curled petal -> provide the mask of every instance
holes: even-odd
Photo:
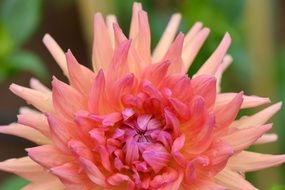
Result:
[[[105,187],[107,185],[106,183],[106,179],[104,175],[94,163],[89,160],[88,160],[84,158],[80,158],[80,162],[82,166],[85,170],[86,171],[88,176],[91,181],[98,185]]]
[[[160,144],[150,144],[145,150],[142,155],[145,161],[151,166],[153,170],[157,173],[164,167],[167,165],[170,159],[170,155],[166,149]]]

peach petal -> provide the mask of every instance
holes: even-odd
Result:
[[[203,74],[207,74],[212,75],[217,71],[218,67],[221,63],[229,47],[231,42],[231,38],[229,34],[227,32],[224,36],[224,37],[217,48],[204,64],[202,66],[195,75],[198,76]]]
[[[45,34],[43,40],[43,42],[55,60],[62,70],[66,77],[67,76],[68,78],[68,72],[67,65],[64,53],[63,51],[53,38],[48,34]]]
[[[219,174],[215,176],[215,180],[217,183],[222,185],[230,189],[241,190],[257,190],[257,188],[256,188],[249,183],[249,182],[245,180],[243,176],[242,176],[236,172],[231,171],[228,169],[224,169],[224,170],[219,173]]]
[[[280,102],[275,104],[274,104],[259,112],[254,114],[254,115],[246,117],[247,116],[245,116],[238,120],[233,122],[231,125],[231,127],[233,127],[240,128],[240,129],[249,127],[258,125],[262,125],[266,123],[269,119],[281,109],[282,103]]]
[[[108,56],[113,53],[111,42],[109,37],[108,30],[102,15],[100,13],[96,13],[94,17],[94,32],[92,60],[93,68],[94,71],[102,69],[107,69],[111,62],[111,56]]]
[[[39,132],[31,127],[16,123],[13,123],[7,126],[0,126],[0,133],[5,134],[7,134],[17,136],[31,141],[36,143],[37,144],[50,144],[51,142],[51,140],[43,135]]]
[[[21,157],[23,158],[11,159],[0,162],[0,169],[4,171],[14,173],[28,180],[33,181],[38,181],[44,179],[49,176],[51,175],[45,171],[42,167],[28,157]]]
[[[225,55],[225,57],[224,57],[222,62],[219,66],[216,73],[215,72],[215,76],[217,79],[217,92],[220,92],[221,88],[221,85],[222,75],[227,68],[228,68],[231,63],[232,63],[233,59],[230,55]]]
[[[16,95],[24,99],[28,104],[32,104],[34,107],[38,109],[42,112],[49,112],[53,113],[54,111],[53,105],[52,102],[52,97],[50,93],[45,93],[35,90],[28,88],[23,87],[15,84],[11,84],[10,86],[10,90]]]
[[[31,127],[40,132],[47,137],[50,137],[49,125],[48,124],[46,116],[40,113],[32,112],[28,113],[21,114],[17,116],[18,120],[18,123],[24,125]]]
[[[277,141],[278,137],[278,135],[276,134],[265,134],[261,136],[255,143],[256,144],[263,144]]]
[[[116,23],[117,23],[117,19],[115,15],[108,15],[106,16],[106,20],[109,36],[110,40],[111,40],[112,47],[114,50],[115,44],[113,25]]]
[[[31,78],[30,80],[30,84],[31,88],[44,93],[51,93],[51,90],[43,84],[38,80],[34,78]]]
[[[181,18],[181,15],[177,13],[171,16],[170,20],[167,25],[160,39],[153,52],[152,59],[153,62],[159,62],[163,58],[167,51],[170,46],[170,45],[173,40],[178,29]]]
[[[198,32],[192,40],[188,43],[186,42],[185,46],[183,49],[182,55],[182,59],[184,62],[184,73],[188,73],[187,72],[192,64],[202,46],[206,40],[210,32],[211,31],[207,28],[203,28],[202,30]],[[186,37],[187,39],[187,34]]]
[[[270,99],[268,98],[261,97],[255,96],[249,96],[243,95],[243,102],[241,106],[241,109],[247,108],[251,108],[259,106],[265,104],[270,103]],[[216,109],[223,106],[232,100],[237,94],[238,93],[221,93],[217,95],[216,102],[216,106],[215,104]]]
[[[222,136],[222,140],[223,140],[233,147],[233,148],[236,152],[247,148],[251,145],[259,138],[265,133],[272,128],[272,124],[267,124],[267,125],[251,127],[249,128],[241,129],[223,137]]]
[[[199,33],[199,31],[201,31],[203,27],[203,23],[199,22],[196,22],[190,29],[187,33],[185,37],[185,45],[189,43],[193,40],[197,33]]]
[[[134,3],[133,4],[133,10],[131,22],[129,35],[129,39],[134,39],[139,31],[139,26],[138,15],[139,11],[143,10],[142,9],[142,7],[141,3],[136,2]]]
[[[277,155],[263,154],[252,152],[247,151],[243,151],[232,157],[229,161],[227,165],[231,170],[243,172],[249,172],[264,169],[270,167],[277,166],[285,162],[285,155]]]

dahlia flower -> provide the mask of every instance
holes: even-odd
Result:
[[[195,75],[191,79],[186,73],[209,33],[209,29],[204,27],[198,22],[186,34],[180,33],[175,37],[181,16],[177,14],[172,16],[160,40],[152,54],[150,48],[151,37],[147,14],[138,2],[134,4],[129,37],[124,36],[114,16],[108,16],[105,22],[101,14],[96,14],[94,18],[94,39],[92,57],[93,71],[80,65],[69,49],[66,54],[48,34],[42,40],[69,80],[67,84],[53,77],[51,91],[35,79],[31,79],[31,89],[14,84],[10,86],[12,92],[26,101],[37,109],[21,108],[18,117],[18,122],[0,128],[1,133],[19,136],[35,142],[38,146],[27,149],[28,156],[21,158],[7,160],[0,163],[0,169],[16,174],[32,182],[23,189],[57,190],[66,189],[77,190],[114,189],[211,190],[231,189],[249,190],[257,189],[245,179],[244,173],[282,164],[285,160],[285,155],[271,155],[252,152],[245,150],[251,145],[271,142],[277,139],[276,134],[266,134],[273,125],[265,123],[281,108],[281,103],[274,104],[253,115],[235,119],[240,109],[256,107],[271,102],[268,98],[244,95],[243,92],[235,93],[220,93],[219,88],[222,74],[232,61],[227,52],[231,42],[230,35],[226,33],[220,44]]]

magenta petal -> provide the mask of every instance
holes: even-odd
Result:
[[[150,144],[143,153],[142,155],[145,161],[151,166],[153,170],[157,173],[164,167],[167,165],[170,160],[170,155],[166,149],[160,144]]]

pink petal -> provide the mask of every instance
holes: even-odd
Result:
[[[65,118],[72,120],[76,111],[85,108],[85,102],[84,102],[81,94],[73,88],[70,86],[60,81],[54,77],[53,78],[52,85],[52,89],[53,103],[56,110],[58,114]]]
[[[214,77],[207,75],[202,75],[192,79],[191,83],[192,81],[193,94],[196,95],[201,96],[203,97],[207,107],[209,108],[215,103],[216,95],[216,80]]]
[[[184,40],[184,35],[183,33],[179,33],[178,35],[168,50],[166,54],[163,59],[164,60],[169,60],[171,64],[169,70],[173,73],[181,73],[181,71],[184,71],[184,64],[182,59],[181,56]]]
[[[120,78],[122,78],[124,74],[128,73],[129,69],[128,68],[128,64],[127,60],[129,52],[130,47],[132,42],[129,40],[125,40],[127,41],[124,41],[118,45],[115,50],[112,59],[111,64],[108,70],[107,76],[108,81],[112,82],[112,83]]]
[[[118,187],[118,189],[124,189],[131,190],[135,189],[135,185],[133,181],[129,178],[129,176],[118,173],[116,173],[114,174],[107,179],[108,183],[114,186]],[[125,182],[128,184],[121,184]]]
[[[104,187],[106,186],[106,179],[104,175],[96,165],[92,162],[91,161],[84,158],[80,158],[80,162],[82,166],[85,170],[86,171],[88,176],[90,180],[96,184],[101,186]]]
[[[88,95],[89,92],[91,88],[94,77],[95,77],[93,72],[87,68],[82,65],[80,65],[69,49],[66,54],[66,57],[69,75],[69,79],[71,83],[72,86],[84,95]]]
[[[139,151],[137,143],[133,137],[130,137],[126,142],[125,149],[126,153],[125,158],[127,164],[133,164],[131,163],[139,159]]]
[[[88,110],[92,113],[97,113],[101,112],[103,108],[102,101],[105,94],[105,78],[103,70],[100,70],[97,75],[94,81],[89,95],[88,104]]]
[[[115,47],[119,47],[117,46],[122,43],[124,41],[128,40],[126,36],[124,34],[122,30],[118,24],[116,23],[114,23],[113,26],[114,33],[115,43]]]
[[[216,125],[221,129],[227,128],[234,120],[236,117],[240,109],[243,99],[243,92],[242,92],[238,94],[232,99],[233,100],[223,107],[219,108],[219,110],[215,110],[216,120]]]
[[[166,149],[160,144],[150,144],[143,153],[142,155],[144,159],[152,168],[155,172],[156,173],[157,173],[163,168],[167,165],[170,160],[170,155]]]
[[[73,158],[69,155],[65,154],[58,149],[53,145],[43,145],[38,147],[30,148],[26,149],[30,158],[34,160],[34,161],[47,168],[50,168],[58,166],[68,162],[72,160]]]

